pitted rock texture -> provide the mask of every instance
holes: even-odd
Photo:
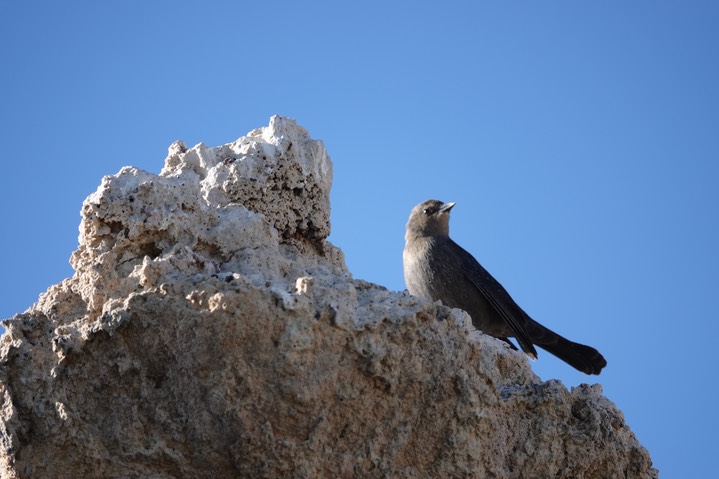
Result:
[[[567,389],[557,381],[543,382],[533,374],[524,356],[473,329],[466,313],[351,278],[340,250],[327,242],[332,165],[324,147],[291,119],[273,116],[269,124],[226,146],[186,148],[180,141],[173,144],[160,176],[128,167],[107,178],[83,205],[79,247],[71,259],[76,275],[48,289],[28,311],[5,321],[7,331],[0,341],[0,475],[4,478],[56,478],[413,477],[582,478],[657,477],[647,451],[639,444],[614,404],[602,395],[600,385]]]

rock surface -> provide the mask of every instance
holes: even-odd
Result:
[[[332,165],[324,147],[291,119],[273,116],[269,124],[230,144],[212,148],[174,143],[159,175],[128,167],[107,178],[83,204],[79,248],[70,258],[76,275],[50,288],[28,311],[5,321],[6,333],[0,341],[0,441],[0,473],[3,478],[40,478],[421,477],[572,478],[657,477],[647,451],[639,444],[614,404],[602,395],[599,385],[567,389],[557,381],[542,382],[533,374],[524,356],[473,330],[466,313],[351,278],[340,250],[327,242]]]

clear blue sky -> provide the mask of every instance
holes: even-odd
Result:
[[[80,205],[104,176],[128,164],[158,173],[171,141],[223,145],[266,123],[272,114],[291,116],[325,143],[334,162],[331,241],[343,249],[353,275],[398,290],[404,289],[401,264],[404,227],[411,206],[430,197],[458,202],[452,214],[452,236],[479,259],[534,318],[573,339],[595,345],[610,362],[600,378],[582,376],[546,353],[532,366],[543,379],[558,378],[569,386],[599,380],[651,455],[663,478],[705,477],[715,472],[717,409],[715,402],[717,315],[719,243],[719,2],[667,1],[442,2],[314,2],[308,7],[296,2],[46,2],[7,0],[0,2],[2,71],[0,143],[4,160],[0,178],[3,266],[0,276],[0,319],[27,309],[47,287],[73,274],[67,258],[76,247]]]

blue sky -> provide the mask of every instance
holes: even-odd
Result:
[[[573,2],[391,2],[252,2],[43,2],[7,0],[0,3],[2,72],[0,142],[5,160],[0,178],[0,210],[3,219],[0,318],[7,318],[28,308],[47,287],[73,274],[67,260],[76,246],[81,202],[99,185],[101,178],[128,164],[158,173],[171,141],[223,145],[266,123],[272,114],[291,116],[324,142],[334,162],[331,241],[344,250],[352,275],[403,291],[401,259],[404,226],[411,207],[428,197],[458,202],[452,213],[451,235],[499,279],[519,303],[539,321],[574,340],[594,345],[610,362],[600,378],[583,376],[545,353],[532,365],[542,379],[559,378],[567,385],[599,381],[650,453],[662,477],[704,477],[715,470],[717,410],[712,392],[717,378],[711,339],[719,333],[716,310],[719,231],[719,5],[715,2]]]

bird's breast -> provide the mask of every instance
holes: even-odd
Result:
[[[412,295],[425,297],[432,300],[440,299],[437,295],[437,290],[442,279],[442,275],[438,273],[444,268],[436,253],[436,246],[430,238],[420,237],[406,243],[403,253],[403,265],[405,281],[408,290]]]

